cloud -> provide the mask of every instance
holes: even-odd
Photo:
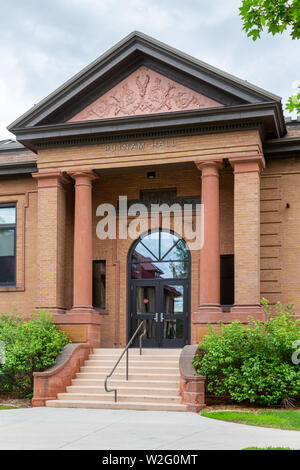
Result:
[[[289,95],[293,93],[293,82],[300,79],[300,64],[299,41],[292,41],[287,33],[275,37],[265,34],[255,43],[242,32],[242,25],[238,9],[242,0],[216,0],[209,2],[205,0],[129,0],[45,0],[14,0],[13,2],[4,0],[1,4],[1,16],[6,19],[2,23],[0,33],[0,139],[8,137],[7,125],[36,103],[42,99],[133,30],[141,31],[223,70],[246,80],[281,96],[286,100]]]

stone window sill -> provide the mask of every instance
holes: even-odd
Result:
[[[25,288],[22,286],[0,286],[0,293],[3,292],[21,292],[25,291]]]
[[[109,315],[109,310],[107,309],[94,308],[98,314],[99,313],[101,315]]]

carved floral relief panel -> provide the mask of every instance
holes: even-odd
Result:
[[[94,102],[70,119],[70,122],[100,119],[127,116],[196,109],[222,106],[221,104],[180,84],[165,77],[144,66],[142,66],[132,74],[99,98]]]

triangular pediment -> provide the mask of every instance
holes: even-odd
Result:
[[[272,106],[271,116],[278,114],[280,133],[284,132],[279,97],[224,72],[138,32],[133,32],[128,36],[11,124],[8,129],[15,134],[18,140],[26,144],[37,139],[101,133],[107,133],[148,128],[211,123],[231,120],[259,118],[267,113],[266,106]],[[126,121],[125,116],[133,117]],[[88,126],[88,121],[92,121],[92,125]]]
[[[200,109],[222,106],[222,104],[214,100],[192,90],[142,65],[134,72],[69,120],[71,122],[111,118],[125,116],[131,116],[158,113]]]

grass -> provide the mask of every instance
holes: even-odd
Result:
[[[289,448],[277,447],[268,447],[264,448],[254,447],[248,447],[250,448],[241,449],[244,450],[293,450]]]
[[[300,430],[300,411],[272,410],[260,410],[256,412],[219,411],[208,412],[202,411],[201,414],[202,416],[215,419],[256,426],[276,428],[290,430]]]
[[[7,405],[3,406],[0,406],[0,410],[16,409],[19,407],[16,406]]]

